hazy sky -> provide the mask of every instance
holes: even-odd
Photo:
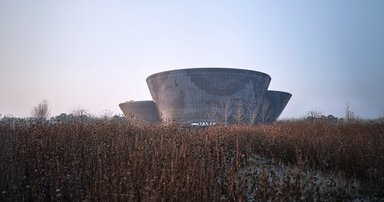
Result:
[[[171,69],[201,67],[230,67],[262,71],[273,77],[269,89],[288,91],[293,94],[281,118],[303,117],[309,110],[317,110],[325,114],[344,116],[346,102],[350,104],[356,115],[365,118],[384,117],[384,0],[374,0],[268,1],[204,1],[125,1],[67,0],[63,1],[41,0],[0,0],[0,115],[30,116],[32,108],[45,98],[49,101],[52,116],[71,112],[74,107],[81,107],[97,115],[106,110],[121,114],[118,104],[128,100],[146,100],[151,99],[145,80],[150,74]]]

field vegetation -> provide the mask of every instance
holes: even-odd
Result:
[[[138,124],[119,119],[109,119],[85,121],[81,118],[70,121],[53,123],[44,121],[31,124],[10,124],[6,122],[0,122],[0,201],[7,201],[63,201],[95,200],[100,201],[224,201],[306,200],[351,200],[359,197],[368,200],[383,198],[384,182],[384,123],[380,121],[350,121],[302,120],[286,121],[268,125],[252,126],[241,125],[200,127],[187,127],[175,124]]]

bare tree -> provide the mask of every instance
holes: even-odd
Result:
[[[32,112],[32,116],[38,118],[44,118],[44,119],[48,118],[50,112],[49,111],[49,105],[47,99],[43,99],[38,105],[33,108]]]
[[[221,107],[219,105],[215,104],[211,104],[209,110],[208,114],[207,115],[211,122],[217,123],[220,122],[220,115]]]
[[[225,98],[220,100],[220,106],[222,110],[222,115],[223,121],[226,125],[229,121],[229,119],[232,113],[231,102],[230,98],[229,97],[225,97]]]
[[[258,113],[257,118],[260,123],[266,123],[271,120],[272,116],[272,112],[270,106],[270,104],[267,98],[265,97],[263,97],[260,102],[258,106]]]
[[[221,99],[220,99],[217,103],[211,104],[209,110],[207,114],[207,117],[213,122],[218,123],[222,123],[226,124],[228,123],[231,116],[232,111],[230,99],[229,97],[225,97]]]
[[[109,119],[113,117],[114,115],[114,113],[110,110],[106,109],[102,111],[100,117],[105,119]]]
[[[352,121],[356,120],[356,118],[355,114],[352,110],[349,103],[346,104],[346,109],[345,120],[348,121]]]
[[[73,109],[71,114],[74,116],[77,116],[82,117],[87,116],[89,115],[88,110],[85,109],[80,107],[77,107]]]
[[[236,123],[240,123],[239,124],[243,121],[244,117],[244,106],[242,101],[240,99],[236,106],[235,117],[234,116]]]
[[[307,119],[312,120],[316,120],[321,119],[321,118],[323,115],[321,111],[316,110],[312,110],[308,112],[307,115]]]
[[[249,123],[249,125],[253,125],[255,123],[257,116],[257,105],[256,100],[254,96],[252,96],[249,100],[247,106],[246,105],[247,109],[247,115]]]

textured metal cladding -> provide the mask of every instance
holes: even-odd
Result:
[[[259,103],[267,89],[271,79],[269,75],[257,71],[236,69],[218,68],[197,68],[193,69],[184,69],[162,72],[152,75],[147,78],[147,83],[152,97],[158,106],[160,116],[162,120],[176,120],[186,122],[213,121],[218,122],[212,119],[211,108],[218,108],[223,111],[223,101],[228,101],[228,105],[233,109],[239,103],[247,104],[251,99]],[[234,110],[231,110],[228,120],[233,120]],[[246,110],[243,114],[247,114]]]
[[[271,114],[271,120],[267,121],[269,122],[273,122],[276,121],[286,106],[292,95],[290,93],[281,91],[267,91],[265,95],[269,105],[269,109]]]
[[[126,117],[131,118],[138,120],[153,122],[157,122],[161,120],[160,119],[157,109],[156,104],[152,101],[129,101],[131,102],[126,102],[119,104],[120,109],[121,109]]]

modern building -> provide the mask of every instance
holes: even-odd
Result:
[[[291,97],[291,94],[279,91],[267,91],[271,78],[269,75],[264,73],[250,70],[223,68],[196,68],[192,69],[181,69],[162,72],[151,75],[146,79],[153,101],[143,101],[147,104],[144,108],[141,102],[129,102],[120,104],[120,108],[128,118],[132,114],[136,117],[142,118],[148,120],[175,121],[188,124],[197,123],[224,123],[228,124],[237,123],[245,123],[249,124],[268,123],[276,121]]]
[[[276,121],[284,109],[290,99],[292,95],[290,93],[279,91],[272,91],[268,90],[264,95],[264,99],[261,103],[258,110],[259,118],[258,122],[261,123],[271,123]]]
[[[159,122],[160,120],[156,105],[153,101],[130,101],[119,104],[120,109],[122,110],[124,114],[127,118],[136,120],[141,121],[155,122]]]

